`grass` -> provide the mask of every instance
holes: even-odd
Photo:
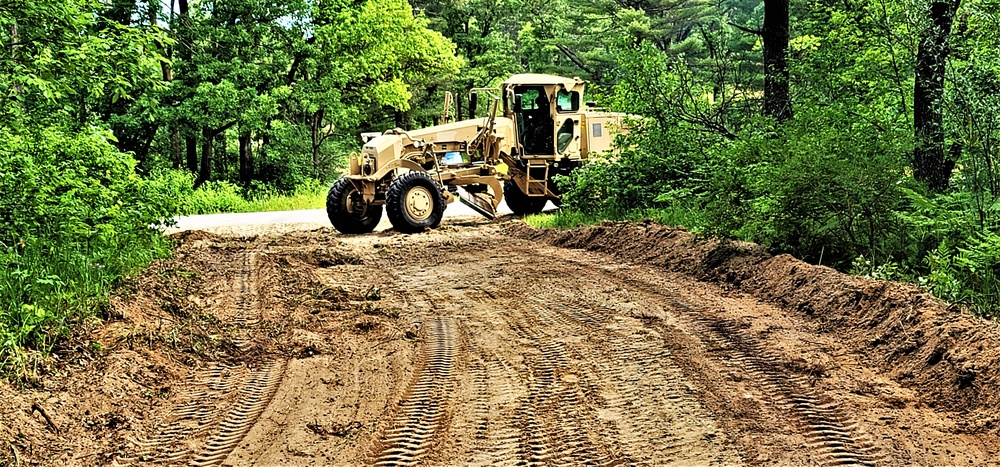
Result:
[[[227,182],[210,182],[190,193],[184,201],[181,211],[181,215],[227,213],[285,211],[324,208],[327,191],[327,187],[316,181],[300,186],[293,194],[285,194],[267,193],[248,199],[244,196],[241,189],[237,186]]]
[[[326,188],[321,188],[320,190],[311,192],[307,191],[297,192],[290,195],[280,195],[268,197],[262,199],[252,200],[247,203],[248,210],[244,212],[260,212],[283,211],[325,208],[326,196],[327,192]]]
[[[671,226],[682,226],[692,231],[697,232],[702,220],[700,211],[676,206],[636,210],[624,214],[612,213],[606,213],[589,214],[571,210],[563,209],[553,212],[528,215],[524,219],[527,224],[537,228],[570,229],[583,226],[593,225],[605,220],[620,221],[639,221],[645,219],[649,219],[656,223]]]
[[[122,284],[122,279],[136,273],[155,259],[169,256],[170,242],[153,229],[132,235],[121,235],[111,244],[98,245],[90,244],[27,245],[16,255],[0,254],[0,260],[8,265],[0,270],[0,373],[15,381],[34,380],[37,376],[39,368],[58,340],[70,336],[75,325],[90,319],[106,307],[110,293]]]
[[[528,215],[524,217],[524,221],[531,226],[538,228],[571,229],[577,227],[595,224],[605,219],[605,216],[584,214],[576,211],[558,210],[559,211]]]

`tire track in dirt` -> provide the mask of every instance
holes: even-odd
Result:
[[[511,324],[519,336],[530,341],[538,352],[526,357],[530,379],[528,396],[516,411],[516,424],[523,427],[517,453],[520,463],[531,465],[600,465],[597,450],[584,433],[579,412],[563,410],[569,404],[579,404],[579,398],[565,383],[566,376],[572,373],[566,352],[561,344],[536,331],[532,325],[518,322],[515,318]],[[570,377],[578,381],[579,376]]]
[[[258,257],[261,250],[260,246],[255,246],[245,255],[243,268],[239,276],[240,296],[238,302],[238,312],[232,321],[240,330],[244,330],[258,323],[262,317],[260,312],[258,291],[256,285],[259,281]],[[249,346],[250,341],[244,336],[234,338],[234,344],[238,349],[243,350]]]
[[[383,447],[375,465],[392,466],[414,465],[419,462],[427,452],[444,420],[445,409],[453,383],[453,366],[455,360],[458,334],[451,318],[443,317],[435,317],[426,322],[428,338],[426,349],[426,365],[410,391],[409,397],[401,403],[402,410],[393,425],[382,438]]]
[[[662,342],[637,319],[622,317],[606,305],[607,293],[598,293],[586,302],[565,288],[550,287],[544,282],[527,284],[521,281],[520,262],[510,266],[519,276],[507,276],[486,272],[492,280],[471,278],[462,272],[460,262],[442,258],[448,267],[406,273],[403,287],[411,291],[407,301],[415,300],[418,308],[445,310],[461,317],[468,332],[465,365],[453,398],[456,412],[441,443],[444,452],[436,452],[426,461],[459,462],[468,465],[659,465],[670,463],[702,465],[736,463],[740,457],[724,446],[709,412],[702,406]],[[484,272],[503,269],[499,264],[477,263]],[[558,265],[544,261],[528,266],[558,270]],[[601,281],[589,280],[583,287],[592,287]]]
[[[810,440],[808,447],[817,454],[813,461],[826,465],[875,465],[883,458],[868,434],[856,432],[857,424],[840,409],[837,404],[807,386],[806,378],[799,376],[790,376],[786,369],[781,368],[781,359],[762,345],[752,336],[734,323],[725,321],[707,311],[689,305],[663,287],[655,286],[634,277],[624,277],[602,268],[596,268],[604,277],[623,284],[667,305],[674,310],[677,319],[694,327],[701,339],[709,341],[722,355],[723,362],[732,363],[747,371],[773,401],[800,420],[803,424],[806,437]]]
[[[286,361],[272,361],[255,370],[249,372],[246,368],[220,365],[196,374],[185,390],[170,417],[172,421],[163,425],[155,436],[139,444],[138,458],[121,458],[118,462],[129,463],[140,461],[174,464],[187,463],[194,466],[219,465],[249,430],[274,396],[284,373]],[[206,439],[200,450],[193,447],[200,439]],[[231,395],[237,391],[240,395],[233,401]]]
[[[807,437],[811,442],[806,446],[817,455],[817,462],[827,465],[854,465],[873,466],[882,459],[866,434],[855,432],[856,424],[843,414],[836,403],[828,401],[822,395],[807,387],[807,378],[800,376],[789,377],[788,373],[778,369],[781,361],[743,331],[735,323],[702,321],[702,325],[716,333],[722,339],[715,339],[720,346],[733,345],[738,352],[734,354],[732,361],[754,376],[769,395],[785,408],[798,416],[805,424]]]
[[[248,382],[240,390],[240,398],[234,406],[218,425],[218,431],[206,440],[203,448],[194,455],[190,465],[200,467],[212,466],[221,464],[243,438],[256,422],[263,411],[269,405],[281,382],[287,365],[287,361],[272,361],[265,364],[251,375]]]
[[[665,463],[696,464],[731,463],[739,456],[725,449],[709,412],[700,404],[695,393],[658,337],[647,331],[634,319],[615,316],[610,308],[586,303],[570,297],[567,301],[534,308],[544,325],[559,332],[588,336],[587,342],[603,342],[603,349],[595,350],[593,346],[574,346],[578,361],[590,363],[594,368],[593,380],[606,383],[599,390],[603,405],[604,418],[615,421],[616,432],[612,438],[630,464],[656,465]],[[593,322],[606,322],[605,326],[592,326]]]
[[[545,416],[552,412],[554,407],[558,406],[557,373],[567,368],[566,362],[561,356],[562,352],[556,344],[543,342],[529,327],[515,325],[516,333],[522,338],[531,340],[540,355],[525,356],[530,376],[529,392],[515,413],[515,423],[522,428],[516,455],[521,465],[569,465],[572,461],[571,453],[567,448],[567,439],[557,437],[554,433],[565,432],[577,432],[575,420],[558,420],[553,423],[546,423]],[[583,440],[569,440],[578,445],[583,444]],[[553,430],[551,425],[557,425],[560,431]],[[585,463],[582,459],[576,464],[580,465]]]
[[[243,368],[235,367],[220,364],[211,368],[197,372],[187,384],[179,397],[180,401],[171,415],[172,421],[161,427],[155,436],[139,443],[138,458],[120,458],[119,462],[126,463],[140,461],[150,461],[168,463],[178,463],[187,460],[191,455],[191,449],[184,441],[189,438],[201,436],[212,426],[213,420],[217,415],[220,400],[233,386],[238,384],[246,376]]]
[[[517,391],[512,383],[520,380],[517,373],[499,355],[486,355],[482,349],[473,348],[470,353],[474,353],[477,357],[470,369],[476,376],[474,387],[476,428],[472,457],[468,465],[499,465],[517,458],[521,435],[518,426],[505,419],[508,413],[515,409],[514,404],[517,399]]]
[[[287,360],[279,359],[263,362],[256,369],[219,364],[209,369],[195,373],[179,397],[169,418],[173,420],[160,426],[156,435],[140,444],[138,459],[173,464],[186,463],[197,467],[220,465],[256,422],[277,391],[287,366]],[[244,252],[239,272],[231,282],[233,291],[239,291],[235,301],[237,313],[219,318],[228,319],[241,330],[247,329],[262,319],[258,286],[261,266],[259,259],[263,250],[261,244],[255,244]],[[252,341],[245,337],[235,337],[234,343],[238,349],[246,349]]]

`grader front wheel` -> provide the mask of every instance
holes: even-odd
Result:
[[[395,229],[402,233],[417,233],[429,228],[436,228],[441,222],[445,207],[444,199],[440,189],[435,181],[426,172],[412,171],[396,178],[392,181],[386,194],[387,213],[390,221]]]
[[[344,234],[360,234],[372,232],[381,219],[383,208],[379,205],[366,205],[361,194],[350,180],[342,178],[336,181],[328,192],[326,203],[327,214],[334,228]]]

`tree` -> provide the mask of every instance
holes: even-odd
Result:
[[[386,114],[410,110],[413,84],[427,85],[428,81],[448,79],[458,71],[461,61],[454,56],[454,45],[440,34],[427,28],[426,20],[413,16],[412,9],[405,0],[369,0],[359,3],[335,3],[318,5],[312,12],[313,35],[300,51],[301,63],[292,84],[291,95],[285,110],[287,117],[301,123],[308,129],[310,159],[313,175],[317,177],[330,169],[328,161],[321,152],[329,139],[357,141],[356,129],[378,130]]]
[[[943,116],[946,66],[951,49],[949,43],[953,21],[961,0],[931,0],[928,6],[928,20],[919,34],[919,39],[916,58],[913,109],[915,147],[913,155],[914,178],[925,183],[932,191],[941,192],[946,189],[957,160],[956,155],[946,152]]]
[[[763,44],[764,84],[764,92],[763,97],[765,114],[770,115],[780,122],[792,117],[792,107],[789,89],[789,72],[787,62],[787,57],[789,42],[789,0],[764,0],[764,11],[763,26],[761,33]]]

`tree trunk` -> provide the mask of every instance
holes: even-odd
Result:
[[[226,180],[229,169],[229,163],[226,136],[226,131],[221,131],[214,134],[215,146],[213,150],[213,169],[217,174],[221,174],[222,178]]]
[[[320,149],[323,139],[323,121],[325,114],[324,110],[320,108],[312,117],[311,128],[310,128],[312,156],[312,163],[313,169],[312,174],[313,178],[319,178],[320,163],[319,161]]]
[[[11,59],[15,62],[19,60],[18,51],[19,47],[17,44],[19,43],[20,39],[17,21],[12,19],[10,29],[10,35],[11,45],[10,47]],[[23,84],[19,81],[14,81],[13,86],[13,92],[15,96],[23,95]]]
[[[791,100],[789,90],[789,73],[787,65],[787,54],[789,39],[789,0],[764,0],[764,12],[763,27],[761,32],[763,47],[764,69],[764,112],[779,121],[786,120],[792,116]]]
[[[176,169],[181,169],[184,165],[182,153],[180,131],[176,124],[169,127],[169,133],[171,152],[171,159],[173,163],[173,167]]]
[[[186,161],[188,170],[192,173],[198,173],[197,137],[193,135],[185,136],[185,141]]]
[[[240,183],[246,188],[248,188],[253,178],[253,168],[252,149],[250,145],[251,140],[251,136],[249,132],[239,134],[239,161]]]
[[[955,166],[957,159],[946,152],[943,119],[944,80],[947,60],[950,50],[948,42],[955,13],[961,0],[936,1],[932,0],[929,10],[930,22],[920,34],[916,59],[914,93],[914,143],[913,164],[914,178],[927,184],[930,189],[936,192],[942,192],[947,188],[951,173]]]
[[[196,189],[206,182],[210,180],[212,172],[213,149],[214,135],[211,127],[205,127],[202,131],[202,140],[201,163],[198,177],[194,185]]]
[[[130,26],[132,14],[135,10],[137,6],[135,0],[112,0],[107,10],[106,9],[103,13],[104,18],[125,26]]]

